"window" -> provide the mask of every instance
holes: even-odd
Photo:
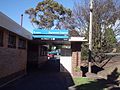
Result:
[[[20,49],[26,49],[26,40],[23,38],[19,38],[18,47]]]
[[[0,46],[3,46],[3,33],[4,32],[0,31]]]
[[[9,33],[8,43],[8,47],[12,48],[16,48],[16,35],[12,33]]]

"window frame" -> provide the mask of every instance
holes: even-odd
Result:
[[[4,46],[3,45],[4,33],[3,31],[0,31],[0,47]]]
[[[18,48],[21,49],[26,49],[27,48],[26,45],[26,41],[23,37],[19,37],[18,42]]]
[[[16,48],[16,35],[14,33],[10,32],[9,31],[8,38],[8,48]]]

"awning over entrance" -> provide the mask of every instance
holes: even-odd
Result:
[[[60,30],[56,29],[52,30],[44,29],[34,29],[33,32],[33,38],[42,39],[63,39],[63,40],[65,39],[69,39],[69,34],[68,30]]]
[[[85,37],[70,37],[69,41],[72,42],[87,42],[89,40],[85,39]]]

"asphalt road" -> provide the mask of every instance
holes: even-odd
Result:
[[[69,73],[65,72],[61,72],[59,71],[60,65],[60,64],[59,60],[49,60],[41,69],[37,69],[33,68],[35,69],[29,71],[27,75],[9,84],[4,87],[0,88],[0,90],[68,90],[68,87],[74,85],[74,83]]]

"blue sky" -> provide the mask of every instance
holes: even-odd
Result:
[[[34,8],[37,4],[39,2],[43,0],[0,0],[0,11],[2,12],[13,20],[19,24],[20,24],[20,17],[22,13],[24,15],[23,20],[23,27],[29,31],[32,32],[33,28],[28,17],[28,15],[24,14],[25,10],[26,10],[32,7]],[[74,1],[78,1],[76,0],[54,0],[56,1],[63,5],[64,7],[71,8],[72,10],[74,3]]]

